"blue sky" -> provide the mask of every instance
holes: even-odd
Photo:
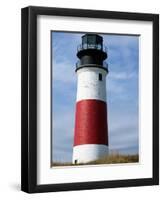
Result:
[[[108,55],[107,62],[109,66],[109,73],[107,77],[107,94],[108,116],[109,140],[109,147],[110,151],[128,154],[138,153],[139,149],[138,134],[138,75],[139,65],[138,67],[139,59],[138,57],[139,53],[139,36],[118,35],[100,34],[103,38],[104,42],[108,49]],[[77,77],[75,71],[75,64],[77,61],[76,53],[77,45],[81,43],[81,36],[84,35],[79,33],[59,32],[53,32],[52,35],[52,161],[67,162],[72,160],[72,154],[74,130],[74,121],[76,97],[77,81]]]

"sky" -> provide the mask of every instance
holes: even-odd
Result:
[[[109,151],[112,152],[126,154],[135,154],[139,152],[138,111],[138,93],[139,51],[139,36],[130,35],[100,34],[103,38],[104,44],[108,50],[108,56],[107,60],[109,72],[107,76],[107,84],[106,82],[107,94],[108,119],[109,141]],[[78,60],[76,56],[77,51],[77,47],[81,42],[81,36],[85,33],[56,32],[52,32],[52,107],[52,161],[59,162],[71,162],[72,160],[74,129],[76,97],[77,87],[77,77],[75,71],[75,65]]]

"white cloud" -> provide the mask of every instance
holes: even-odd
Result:
[[[109,79],[113,79],[116,80],[114,79],[119,80],[127,80],[132,79],[137,77],[137,74],[134,72],[128,73],[130,72],[121,72],[119,73],[115,72],[111,72],[109,75]]]
[[[61,62],[57,62],[59,63],[54,62],[53,65],[53,80],[54,82],[59,81],[65,83],[63,84],[67,84],[71,83],[75,84],[76,80],[75,65],[75,63],[73,67],[73,64],[68,61],[65,61]],[[74,71],[73,69],[74,66]]]
[[[70,109],[69,111],[61,113],[59,111],[52,114],[54,115],[53,120],[53,127],[52,125],[53,133],[52,137],[53,141],[53,160],[56,161],[71,161],[72,157],[73,138],[74,132],[74,110],[72,110]]]

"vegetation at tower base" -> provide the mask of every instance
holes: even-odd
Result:
[[[139,158],[138,154],[130,155],[124,155],[116,153],[112,153],[114,154],[111,154],[107,156],[101,157],[100,159],[85,163],[72,164],[71,162],[53,162],[51,167],[62,166],[73,166],[86,165],[107,164],[111,164],[128,163],[134,163],[139,162]]]

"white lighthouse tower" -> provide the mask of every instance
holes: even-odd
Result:
[[[73,158],[72,160],[74,164],[80,163],[84,163],[99,159],[99,158],[108,154],[108,137],[107,114],[106,89],[106,77],[108,73],[108,69],[107,65],[104,61],[107,57],[107,53],[104,47],[103,42],[103,38],[96,34],[85,34],[82,38],[82,44],[78,48],[77,56],[80,60],[77,62],[76,71],[78,80],[77,83],[77,99],[76,103],[75,126],[74,139],[73,154]]]

